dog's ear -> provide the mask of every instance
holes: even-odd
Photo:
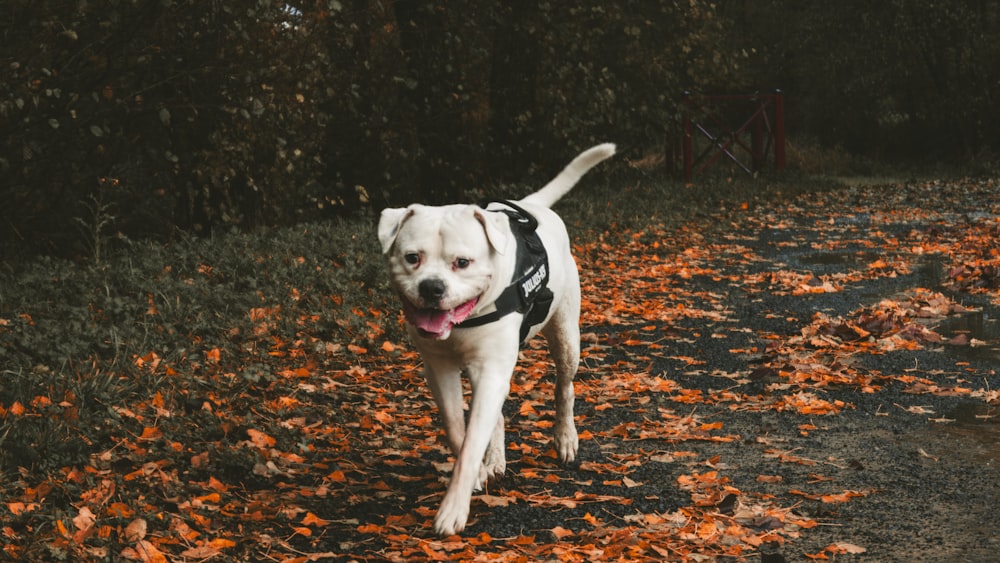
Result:
[[[387,208],[382,211],[378,227],[378,238],[381,245],[383,254],[387,254],[393,245],[402,223],[414,213],[414,209],[411,207],[407,208]]]
[[[475,218],[482,224],[489,242],[497,253],[503,255],[506,251],[513,237],[510,229],[508,217],[502,213],[491,212],[475,208],[474,212]]]

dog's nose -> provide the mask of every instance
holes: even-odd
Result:
[[[418,290],[421,298],[428,304],[437,304],[445,294],[446,288],[444,281],[435,278],[422,281],[418,286]]]

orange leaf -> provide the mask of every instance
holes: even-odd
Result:
[[[508,543],[512,545],[529,546],[535,544],[535,536],[519,536]]]
[[[19,515],[25,512],[29,512],[37,509],[39,505],[35,503],[11,502],[7,502],[7,506],[11,513],[15,515]]]
[[[168,561],[167,557],[153,544],[146,540],[140,540],[137,544],[133,551],[137,554],[139,560],[143,561],[145,563],[167,563]],[[123,555],[125,554],[125,550],[122,551]]]
[[[211,362],[215,363],[219,363],[221,359],[221,350],[217,347],[216,347],[206,352],[206,359]]]
[[[229,539],[223,538],[215,538],[208,542],[208,545],[216,549],[222,549],[235,547],[237,545],[235,541]]]
[[[538,414],[534,408],[534,403],[529,400],[525,400],[521,405],[519,410],[519,414],[523,416],[532,415],[536,415]]]
[[[486,532],[482,532],[474,538],[469,538],[466,540],[470,545],[479,546],[486,545],[492,542],[493,538]]]
[[[69,532],[62,520],[56,520],[56,525],[59,532],[63,537],[69,538],[70,536]]]
[[[182,552],[181,551],[181,556],[186,559],[200,560],[201,561],[207,560],[219,555],[220,551],[209,546],[203,545],[188,549]]]
[[[556,539],[560,541],[567,537],[575,535],[573,531],[566,529],[560,526],[558,526],[549,531],[554,535]]]
[[[307,512],[307,515],[302,519],[302,524],[306,525],[327,526],[330,522],[321,518],[320,518],[311,512]]]
[[[385,525],[388,526],[404,527],[416,525],[417,519],[411,514],[402,514],[398,516],[394,516],[391,514],[385,517]]]
[[[715,522],[712,520],[706,520],[699,525],[697,533],[700,538],[706,540],[714,536],[717,532],[717,528]]]
[[[47,407],[51,405],[52,403],[51,399],[46,396],[39,395],[33,398],[31,402],[32,406],[37,409]]]
[[[170,529],[179,537],[189,542],[192,542],[201,535],[198,531],[194,530],[183,521],[175,517],[171,524]]]
[[[821,501],[825,503],[837,503],[848,502],[852,498],[866,495],[852,491],[846,491],[838,494],[821,495]]]
[[[836,548],[836,553],[840,553],[859,554],[867,552],[866,548],[861,547],[856,545],[844,542],[836,542],[827,548],[827,550],[833,550],[830,548]]]
[[[276,440],[272,437],[256,429],[250,428],[247,433],[254,444],[255,445],[260,448],[268,448],[273,446],[276,444]]]
[[[211,489],[223,493],[228,491],[229,486],[223,483],[214,477],[209,477],[208,487]]]
[[[91,528],[96,521],[96,517],[86,505],[80,508],[77,516],[73,518],[73,522],[78,530],[87,530]]]
[[[125,529],[125,536],[128,541],[133,542],[137,542],[145,538],[147,531],[147,523],[144,519],[140,518],[132,521]]]
[[[475,497],[477,500],[481,501],[488,506],[495,507],[499,506],[504,507],[509,506],[512,502],[511,498],[503,496],[489,495],[483,494],[485,495],[479,495]]]
[[[203,502],[203,503],[208,502],[206,503],[218,504],[221,500],[221,496],[218,492],[214,492],[208,494],[196,497],[196,500]]]
[[[448,559],[446,554],[436,550],[431,547],[429,543],[425,541],[421,541],[419,546],[430,559],[434,561],[444,561]]]

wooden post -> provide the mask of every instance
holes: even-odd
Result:
[[[692,109],[689,100],[690,92],[684,91],[683,135],[682,144],[684,174],[685,182],[690,183],[693,177],[693,169],[694,161],[692,139],[692,127],[690,113]]]
[[[777,170],[784,170],[786,162],[785,141],[785,132],[784,105],[783,92],[779,89],[774,92],[775,130],[774,134],[775,150],[775,165]]]
[[[763,169],[765,162],[763,135],[763,125],[764,117],[762,113],[766,111],[767,97],[763,98],[754,98],[753,103],[755,104],[754,111],[755,116],[751,125],[751,156],[752,162],[751,169],[756,173]]]

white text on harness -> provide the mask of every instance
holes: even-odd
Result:
[[[523,281],[521,285],[522,293],[525,299],[528,299],[540,286],[547,277],[547,273],[546,264],[542,263],[539,267],[537,271],[529,278]]]

